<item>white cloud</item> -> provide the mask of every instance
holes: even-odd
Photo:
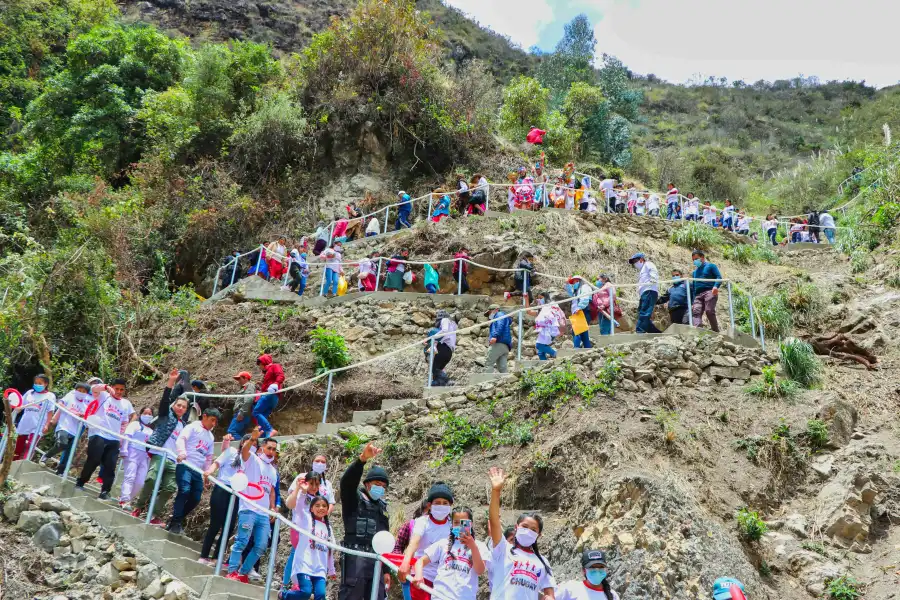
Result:
[[[892,28],[900,19],[900,3],[892,0],[757,0],[751,3],[744,0],[545,0],[448,0],[454,5],[527,48],[539,39],[541,30],[554,20],[566,22],[580,11],[602,15],[595,23],[598,53],[606,52],[617,55],[630,68],[639,73],[653,73],[673,82],[684,82],[699,74],[747,80],[791,78],[800,74],[817,76],[821,79],[863,79],[877,86],[892,85],[900,81],[900,49],[895,42]],[[555,41],[541,40],[543,47],[551,47]]]

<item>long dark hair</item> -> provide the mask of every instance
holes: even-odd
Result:
[[[521,514],[520,514],[516,522],[517,525],[521,524],[525,519],[530,518],[534,519],[538,524],[538,533],[541,533],[543,529],[543,521],[540,515],[535,512],[526,512]],[[540,553],[536,542],[529,548],[537,557],[541,562],[549,574],[552,575],[552,570],[549,565]],[[514,547],[517,548],[526,549],[526,547],[522,546],[518,541],[514,539]]]
[[[246,442],[252,438],[251,434],[245,434],[242,438],[237,450],[236,456],[231,463],[231,467],[234,469],[239,469],[241,464],[241,449]],[[258,449],[258,442],[257,447]]]
[[[329,505],[328,501],[323,495],[317,494],[311,501],[309,507],[310,514],[314,522],[316,519],[315,515],[312,512],[312,508],[320,501],[325,503],[326,509]],[[333,534],[332,529],[327,511],[323,519],[323,521],[327,528],[329,540],[332,538]]]
[[[473,517],[473,512],[470,508],[466,507],[454,507],[451,512],[451,528],[450,533],[448,539],[447,554],[449,555],[453,545],[456,540],[456,536],[454,534],[452,524],[452,516],[458,513],[463,513],[467,514],[467,518],[472,521]]]

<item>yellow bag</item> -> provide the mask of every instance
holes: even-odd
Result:
[[[588,330],[589,327],[583,310],[582,309],[570,316],[570,321],[574,335],[579,335]]]
[[[342,296],[346,294],[348,288],[348,284],[346,278],[342,275],[339,279],[337,289],[338,289],[337,294],[338,296]]]

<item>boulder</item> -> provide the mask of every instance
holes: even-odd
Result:
[[[153,599],[159,599],[164,595],[165,591],[165,587],[162,582],[160,578],[156,578],[144,589],[143,593],[145,597]]]
[[[4,504],[3,511],[4,516],[11,522],[17,522],[21,513],[28,509],[29,504],[35,497],[34,493],[26,492],[20,492],[12,495],[8,498]]]
[[[38,510],[27,510],[20,513],[18,519],[16,527],[30,534],[34,534],[45,524],[53,522],[59,522],[59,515],[53,512],[45,512]]]
[[[723,367],[738,367],[738,361],[734,358],[730,356],[722,355],[713,355],[712,358],[712,364],[716,366]]]
[[[60,539],[64,531],[63,525],[58,522],[48,522],[38,528],[32,538],[32,542],[37,546],[46,552],[51,553],[59,545]]]
[[[167,600],[188,600],[190,596],[191,592],[190,588],[185,584],[177,580],[170,582],[166,587],[164,599]]]
[[[138,569],[136,581],[137,587],[140,589],[146,589],[156,580],[158,580],[159,574],[159,569],[155,564],[149,563],[142,566]]]
[[[819,514],[824,515],[822,522],[822,530],[836,545],[846,548],[854,546],[860,548],[867,543],[872,522],[870,511],[878,496],[878,480],[859,467],[841,472],[821,489],[817,498],[817,504],[820,508]]]
[[[709,368],[709,375],[713,377],[718,377],[728,379],[748,380],[750,376],[750,372],[748,368],[736,366],[731,367],[711,366]]]
[[[850,441],[858,419],[858,413],[855,407],[839,399],[835,398],[821,406],[817,417],[828,424],[828,440],[825,447],[836,449],[845,445]]]
[[[105,586],[110,586],[119,581],[119,573],[111,563],[107,563],[102,566],[97,574],[96,579],[99,583]]]
[[[70,510],[69,506],[63,501],[57,498],[41,498],[38,504],[39,508],[44,511],[50,511],[60,513]]]

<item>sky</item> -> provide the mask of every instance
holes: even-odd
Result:
[[[821,81],[852,79],[880,87],[900,83],[900,45],[895,40],[896,23],[900,20],[900,3],[895,0],[667,0],[445,0],[481,24],[509,37],[526,50],[535,45],[549,52],[563,34],[563,25],[582,12],[594,23],[598,57],[603,53],[616,54],[634,73],[652,74],[676,84],[713,76],[746,81],[788,79],[798,76],[817,76]]]

